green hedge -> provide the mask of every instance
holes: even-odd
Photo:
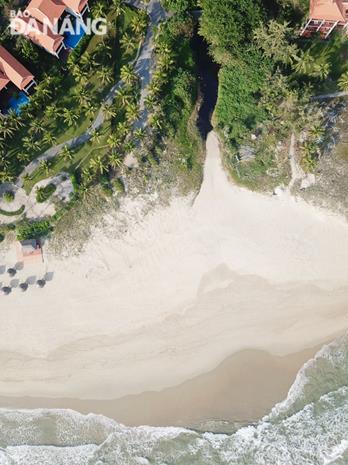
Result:
[[[36,194],[36,199],[38,203],[42,203],[49,199],[56,189],[56,185],[54,184],[48,184],[47,186],[40,188],[37,189]]]
[[[12,211],[8,211],[1,209],[0,210],[0,215],[9,216],[16,216],[20,215],[24,212],[25,208],[25,207],[23,204],[18,210]]]
[[[46,236],[51,232],[53,228],[49,220],[39,220],[41,221],[31,222],[26,221],[18,224],[16,228],[16,234],[19,241],[31,239],[36,239],[41,237]]]

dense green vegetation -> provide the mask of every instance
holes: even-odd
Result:
[[[218,2],[211,0],[201,0],[202,14],[199,31],[209,43],[212,56],[221,66],[219,78],[219,93],[214,122],[225,143],[227,163],[236,179],[249,187],[267,190],[287,181],[289,174],[289,165],[287,160],[290,135],[294,133],[297,137],[297,149],[303,168],[307,170],[313,170],[325,140],[323,131],[325,113],[310,97],[315,94],[348,89],[348,72],[346,59],[348,40],[344,34],[333,34],[329,41],[324,41],[318,36],[305,41],[299,38],[298,31],[308,12],[308,1],[292,0],[277,0],[265,2],[261,0],[222,0]]]
[[[19,241],[25,240],[42,237],[47,235],[52,229],[51,223],[47,220],[42,220],[38,221],[31,222],[27,221],[24,221],[18,224],[16,228],[16,236]]]
[[[56,190],[56,185],[51,183],[47,185],[47,186],[39,188],[36,191],[36,199],[38,203],[42,203],[48,200],[53,194]]]
[[[88,128],[96,116],[102,101],[111,87],[127,70],[128,63],[135,57],[139,43],[142,39],[147,23],[146,13],[137,9],[124,6],[121,0],[104,0],[93,5],[92,14],[99,17],[107,14],[108,32],[106,36],[86,36],[70,55],[66,64],[55,59],[53,65],[48,53],[34,47],[35,53],[29,54],[30,62],[28,66],[34,73],[39,83],[29,105],[23,108],[20,115],[12,114],[0,121],[0,181],[13,181],[26,164],[52,146],[63,142],[81,134]],[[34,46],[19,35],[15,38],[9,37],[5,44],[22,62],[26,63],[24,48]],[[37,53],[41,54],[36,62],[35,58]],[[36,176],[36,182],[40,179]]]

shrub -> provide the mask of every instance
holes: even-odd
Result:
[[[46,236],[51,232],[53,228],[49,220],[39,220],[41,221],[31,222],[26,221],[18,224],[16,228],[16,236],[19,241],[38,238]]]
[[[49,199],[56,189],[56,185],[52,184],[48,184],[47,186],[40,188],[37,189],[36,194],[36,198],[37,202],[42,203]]]
[[[0,210],[0,215],[9,216],[16,216],[20,215],[24,212],[25,208],[25,207],[23,204],[20,208],[14,211],[8,211],[1,209]]]
[[[4,241],[5,237],[5,235],[4,234],[0,232],[0,243]]]
[[[115,192],[123,194],[125,191],[125,187],[123,182],[121,178],[117,178],[113,181],[113,185]]]
[[[3,199],[7,202],[9,203],[13,201],[15,197],[14,193],[11,191],[6,191],[3,195]]]

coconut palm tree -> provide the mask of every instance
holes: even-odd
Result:
[[[127,106],[126,111],[126,118],[127,122],[132,123],[137,119],[139,114],[138,105],[135,103],[131,103]]]
[[[43,170],[46,175],[49,175],[50,169],[50,164],[48,160],[42,159],[39,164],[41,170]]]
[[[128,64],[129,65],[126,65],[122,66],[120,74],[121,78],[121,79],[127,86],[131,86],[137,79],[137,77],[132,66]]]
[[[144,139],[145,135],[145,130],[141,128],[137,128],[136,130],[135,128],[134,134],[135,138],[139,140],[140,141]]]
[[[62,117],[64,122],[70,127],[76,124],[78,120],[78,116],[74,113],[72,109],[66,108],[65,108],[62,113]]]
[[[45,110],[45,118],[46,116],[47,120],[51,120],[55,118],[60,116],[60,112],[55,105],[48,105]]]
[[[102,156],[100,155],[96,156],[98,157],[93,158],[90,162],[90,167],[95,173],[104,174],[106,171],[107,173],[107,166],[106,166]]]
[[[345,71],[340,77],[338,81],[338,86],[341,91],[348,91],[348,71]]]
[[[101,106],[101,109],[106,119],[110,120],[115,117],[117,113],[113,107],[113,106],[107,103],[108,102],[103,102]]]
[[[124,108],[128,105],[130,104],[133,99],[133,97],[129,92],[129,90],[125,87],[124,86],[117,90],[116,94],[122,107]]]
[[[140,15],[137,17],[133,17],[131,21],[131,29],[134,33],[134,34],[138,35],[144,32],[145,28],[146,30],[147,22],[146,17],[142,16],[144,15]]]
[[[67,146],[69,145],[64,145],[60,152],[59,153],[59,157],[61,157],[64,162],[69,163],[74,159],[74,155],[72,150]]]
[[[130,36],[130,34],[126,33],[125,33],[120,40],[120,42],[126,53],[132,53],[137,46],[136,41],[135,43],[134,37]]]
[[[120,16],[124,11],[124,6],[122,0],[112,0],[111,5],[112,11],[115,13],[116,17]]]
[[[23,138],[22,141],[24,148],[30,152],[31,151],[36,151],[40,149],[41,147],[41,146],[40,142],[36,140],[31,136],[27,136]]]
[[[113,133],[112,135],[111,133],[107,139],[107,145],[112,151],[119,147],[120,143],[120,138],[118,134],[117,133]]]
[[[101,136],[100,132],[98,130],[94,129],[90,134],[90,139],[89,139],[92,144],[98,144],[100,142]]]
[[[103,66],[101,68],[100,67],[96,73],[96,74],[98,78],[102,83],[104,85],[113,81],[113,75],[112,71],[109,67]]]
[[[120,136],[120,137],[124,137],[129,131],[129,124],[127,122],[123,121],[119,123],[118,123],[117,127],[117,131]]]
[[[121,157],[117,153],[113,152],[109,154],[108,161],[111,168],[115,170],[116,168],[121,167],[123,162],[122,161]]]
[[[42,139],[42,141],[45,145],[52,146],[54,145],[56,141],[56,137],[53,135],[51,131],[46,131],[43,136]]]
[[[106,13],[105,11],[106,5],[105,5],[101,2],[99,2],[95,4],[92,9],[92,14],[94,18],[101,18],[105,17]]]
[[[29,134],[30,133],[37,135],[40,135],[44,133],[46,129],[44,125],[42,120],[34,119],[30,122]]]
[[[0,137],[4,139],[9,138],[10,138],[14,135],[15,131],[15,128],[11,120],[7,118],[1,118],[0,121]]]

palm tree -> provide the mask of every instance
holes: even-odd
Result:
[[[108,146],[112,151],[119,147],[120,143],[120,138],[118,134],[117,133],[113,133],[112,135],[111,133],[107,139],[107,144]]]
[[[122,1],[123,0],[112,0],[112,5],[111,7],[116,16],[117,17],[121,15],[124,11],[124,7]]]
[[[135,42],[133,37],[132,37],[127,33],[125,33],[120,40],[120,42],[126,53],[132,53],[134,49],[135,49],[137,45]]]
[[[63,111],[62,116],[64,122],[70,127],[76,124],[78,120],[78,116],[70,109],[69,108],[65,108]]]
[[[147,25],[147,22],[146,17],[142,16],[137,16],[139,17],[133,17],[133,19],[131,21],[131,28],[135,35],[136,34],[137,35],[142,33],[145,29]]]
[[[89,139],[92,144],[98,144],[100,142],[101,136],[100,132],[98,130],[94,129],[90,134],[90,139]]]
[[[29,161],[30,158],[27,152],[19,152],[16,157],[17,157],[17,158],[21,163],[25,163]]]
[[[84,108],[83,109],[87,118],[90,120],[92,120],[96,113],[97,109],[97,107],[95,105],[91,104],[87,106],[82,107]]]
[[[52,120],[52,119],[60,116],[60,112],[55,105],[48,105],[45,110],[45,116],[48,120]]]
[[[127,122],[123,121],[123,122],[118,123],[117,127],[117,131],[120,135],[120,137],[124,137],[129,131],[129,126]]]
[[[98,70],[96,74],[99,79],[101,80],[102,84],[111,83],[113,80],[113,74],[111,69],[105,66],[104,66],[99,69]]]
[[[341,91],[348,91],[348,71],[345,71],[340,77],[338,81],[338,86]]]
[[[101,2],[97,2],[92,9],[92,14],[94,18],[106,17],[105,16],[105,5]]]
[[[139,141],[143,140],[145,136],[145,132],[144,129],[140,128],[136,128],[138,129],[135,129],[134,134],[135,138],[139,140]]]
[[[90,167],[95,173],[104,174],[106,171],[107,173],[107,167],[104,162],[103,157],[100,155],[91,160],[90,163]]]
[[[54,145],[56,141],[56,137],[50,131],[46,131],[44,135],[43,136],[42,141],[43,143],[49,145],[47,146],[52,146]]]
[[[110,120],[111,119],[115,117],[117,113],[113,107],[113,106],[105,102],[103,102],[101,106],[101,109],[106,119]]]
[[[45,127],[42,120],[34,119],[30,122],[29,134],[30,133],[37,135],[43,134],[45,131]]]
[[[74,159],[74,155],[72,150],[66,145],[65,144],[59,153],[59,155],[64,161],[65,162],[69,163]]]
[[[31,151],[36,151],[40,149],[41,148],[41,144],[31,136],[27,136],[22,139],[22,140],[24,148],[30,152]]]
[[[15,131],[13,124],[10,119],[6,118],[1,118],[0,121],[0,137],[2,137],[4,139],[9,137],[9,138],[13,136]]]
[[[122,166],[122,160],[120,156],[114,152],[113,152],[109,155],[108,160],[109,164],[112,169],[115,169]]]
[[[116,94],[119,100],[122,107],[124,108],[128,105],[130,104],[133,99],[132,95],[131,95],[126,87],[121,87],[121,88],[117,90]]]
[[[158,64],[160,68],[166,71],[170,70],[170,69],[173,65],[175,63],[173,58],[172,58],[171,54],[161,54],[158,60]]]
[[[122,66],[120,74],[121,78],[121,79],[127,86],[131,86],[137,79],[137,77],[134,71],[132,66],[128,64],[129,65],[126,65]]]
[[[41,170],[43,170],[47,176],[49,175],[50,167],[50,163],[45,159],[44,159],[40,161],[39,165]]]
[[[138,112],[138,107],[136,103],[131,103],[127,106],[126,111],[126,116],[127,122],[132,123],[138,118],[139,110]]]

